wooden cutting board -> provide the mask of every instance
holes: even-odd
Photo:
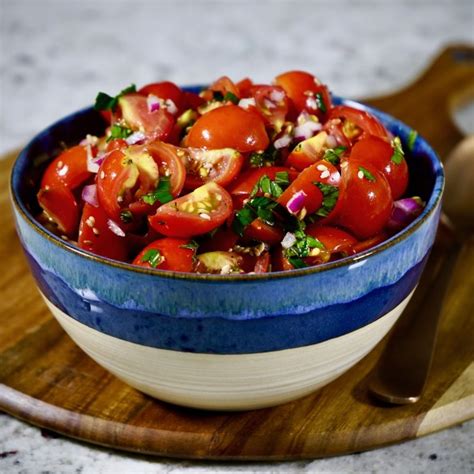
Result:
[[[17,239],[8,200],[8,176],[13,156],[0,163],[0,351],[0,408],[18,418],[80,440],[120,449],[158,455],[185,458],[249,460],[275,460],[313,458],[365,450],[421,436],[453,425],[474,417],[474,239],[465,246],[445,306],[433,367],[423,400],[412,406],[386,407],[372,400],[367,393],[367,378],[379,356],[383,343],[350,371],[326,387],[305,398],[278,407],[240,413],[214,413],[182,408],[154,400],[125,385],[96,364],[73,343],[48,312],[36,289]],[[450,109],[463,95],[474,91],[474,48],[457,46],[446,49],[416,82],[397,94],[367,101],[407,122],[425,136],[444,157],[462,136],[450,120]],[[435,251],[418,293],[423,291],[438,257]]]

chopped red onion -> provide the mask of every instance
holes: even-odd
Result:
[[[284,98],[286,93],[280,90],[272,90],[270,94],[270,99],[273,101],[277,103],[281,102]]]
[[[412,197],[398,200],[394,202],[390,218],[387,224],[387,228],[394,231],[398,231],[409,225],[423,210],[424,204],[420,197]]]
[[[266,98],[265,98],[263,102],[264,102],[264,106],[268,109],[273,109],[277,107],[275,103],[272,101]]]
[[[165,101],[165,105],[169,113],[170,113],[173,115],[175,115],[178,111],[178,109],[175,103],[170,99],[166,99]]]
[[[303,192],[302,190],[295,193],[286,204],[286,207],[290,213],[295,215],[297,214],[303,209],[307,195],[304,191]]]
[[[244,98],[239,101],[238,106],[244,109],[248,109],[251,106],[256,106],[256,103],[255,98]]]
[[[152,94],[149,94],[147,98],[147,104],[149,113],[150,112],[154,112],[160,109],[161,105],[160,103],[160,99],[156,96]]]
[[[337,147],[338,145],[338,143],[335,137],[331,135],[328,135],[326,139],[326,143],[328,147],[332,149]]]
[[[309,120],[297,126],[294,130],[295,139],[298,141],[306,140],[314,136],[316,132],[320,131],[322,129],[322,125],[318,122],[313,121]]]
[[[83,188],[81,196],[83,201],[95,207],[98,207],[99,203],[98,204],[97,191],[97,186],[94,184],[90,185],[88,185]]]
[[[274,142],[274,148],[277,149],[285,148],[286,147],[291,143],[292,139],[290,135],[288,134],[284,134]]]
[[[281,246],[285,249],[287,249],[293,246],[296,242],[296,237],[293,233],[287,232],[281,242]]]
[[[97,157],[93,157],[92,152],[91,145],[87,144],[85,148],[86,149],[87,157],[87,170],[92,173],[97,173],[99,169],[100,165],[103,160],[103,156],[98,155]]]
[[[145,134],[139,131],[133,133],[128,137],[125,140],[129,146],[130,145],[141,144],[145,142],[146,138]]]
[[[119,225],[112,220],[110,219],[107,220],[107,225],[109,229],[110,230],[115,234],[120,237],[125,237],[126,234],[125,233],[119,226]]]

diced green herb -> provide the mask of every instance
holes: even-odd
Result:
[[[317,239],[311,236],[306,234],[303,229],[294,231],[294,235],[297,241],[289,248],[284,250],[284,255],[290,262],[295,268],[301,268],[307,266],[302,259],[311,255],[312,249],[317,248],[321,250],[325,249],[324,245]]]
[[[396,165],[400,165],[402,162],[404,158],[404,153],[401,142],[400,138],[398,136],[393,139],[391,143],[393,150],[393,154],[391,158],[391,161],[395,163]]]
[[[339,189],[335,186],[329,185],[324,183],[317,182],[313,183],[320,189],[323,195],[323,199],[321,207],[316,211],[316,215],[323,217],[327,217],[334,208],[337,202],[339,194]]]
[[[362,172],[363,177],[365,177],[368,181],[375,182],[376,180],[372,173],[365,168],[361,166],[359,166],[358,169],[361,174]]]
[[[189,243],[181,245],[180,247],[182,248],[189,249],[195,251],[198,249],[199,245],[195,240],[191,240]]]
[[[414,130],[411,130],[409,134],[407,142],[408,148],[411,151],[413,151],[416,140],[418,136],[418,132]]]
[[[120,212],[120,220],[125,223],[129,223],[132,222],[133,218],[133,215],[131,211],[129,210],[124,210]]]
[[[315,97],[318,108],[320,110],[324,113],[328,110],[324,101],[323,95],[320,93],[316,93]]]
[[[110,135],[107,137],[106,142],[108,142],[114,139],[125,139],[130,136],[133,132],[130,128],[123,126],[119,124],[115,124],[111,126],[110,131]]]
[[[347,148],[343,146],[341,146],[331,149],[327,149],[325,152],[323,159],[329,162],[334,165],[338,165],[340,161],[340,158],[344,152]]]
[[[236,95],[231,92],[228,92],[224,95],[223,100],[224,101],[229,101],[233,103],[233,104],[237,104],[239,103],[239,99]]]
[[[147,262],[149,263],[151,267],[155,268],[161,263],[162,259],[162,257],[160,251],[156,249],[151,249],[147,251],[146,251],[141,260],[143,262]]]
[[[249,160],[252,167],[259,167],[270,166],[274,165],[277,160],[279,156],[279,152],[274,147],[270,146],[266,151],[262,152],[255,152],[251,153]]]
[[[132,84],[124,89],[117,95],[113,97],[103,92],[99,92],[96,97],[94,108],[96,110],[114,110],[118,103],[120,97],[129,93],[136,93],[136,85]]]
[[[289,176],[287,171],[279,171],[281,172],[276,172],[275,177],[275,183],[281,186],[288,186],[289,184]]]
[[[291,264],[292,264],[294,268],[298,269],[299,268],[303,268],[307,267],[307,266],[303,259],[302,259],[298,257],[289,257],[288,259]]]
[[[289,184],[289,178],[288,174],[285,170],[284,172],[277,172],[275,179],[273,182],[267,175],[263,175],[255,185],[250,195],[251,198],[257,195],[258,191],[262,191],[265,195],[270,196],[277,198],[283,193],[283,188]]]
[[[247,227],[256,218],[256,214],[255,210],[251,207],[246,205],[240,210],[236,214],[234,219],[232,223],[232,227],[235,233],[239,235],[239,236],[243,236],[246,225]]]
[[[166,176],[161,176],[157,188],[153,191],[143,196],[142,195],[142,200],[146,203],[152,205],[159,201],[162,205],[173,200],[173,197],[170,191],[170,178]]]

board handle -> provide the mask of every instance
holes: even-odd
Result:
[[[365,102],[390,114],[408,124],[420,133],[434,148],[443,160],[447,155],[464,136],[452,118],[454,109],[474,99],[474,46],[465,44],[449,45],[436,57],[422,74],[413,82],[397,92],[385,96],[368,99]]]

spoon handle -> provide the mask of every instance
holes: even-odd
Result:
[[[447,250],[444,246],[434,248],[431,257],[435,262],[442,261],[430,274],[424,273],[425,282],[429,279],[427,283],[422,283],[419,287],[390,336],[384,351],[369,383],[369,391],[377,398],[385,402],[397,405],[415,403],[420,399],[427,380],[433,356],[439,323],[442,313],[443,300],[449,287],[456,261],[462,247],[457,243],[452,242]]]

